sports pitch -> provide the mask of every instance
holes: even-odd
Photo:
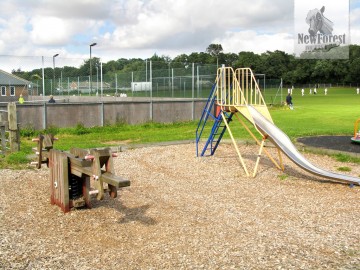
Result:
[[[317,89],[317,95],[309,94],[309,88],[304,89],[304,97],[301,93],[301,89],[294,89],[292,95],[295,110],[290,110],[286,107],[274,106],[269,106],[272,117],[276,125],[286,133],[290,137],[295,137],[317,135],[352,135],[356,119],[360,118],[360,94],[356,94],[356,88],[347,88],[334,87],[328,88],[327,95],[324,94],[324,88]],[[277,89],[266,89],[264,95],[268,105],[275,99],[275,104],[280,104],[281,100],[284,102],[288,91],[287,89],[282,89],[282,99]],[[277,91],[278,95],[276,96]]]

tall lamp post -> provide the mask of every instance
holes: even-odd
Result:
[[[60,54],[56,54],[54,55],[53,56],[53,86],[51,90],[51,94],[53,94],[52,92],[54,88],[55,90],[55,58]]]
[[[99,84],[98,77],[98,64],[95,64],[96,72],[96,83],[97,81],[96,88],[96,95],[98,95]]]
[[[97,45],[97,43],[94,43],[90,44],[90,63],[89,61],[90,67],[90,96],[92,92],[92,63],[91,65],[92,55],[91,57],[92,47],[96,45]]]

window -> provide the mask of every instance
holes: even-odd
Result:
[[[10,86],[10,96],[15,96],[15,86]]]
[[[1,86],[1,96],[6,96],[6,86]]]

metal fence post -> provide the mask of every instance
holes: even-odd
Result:
[[[47,109],[46,102],[44,102],[43,111],[43,119],[42,117],[43,121],[43,126],[42,124],[44,131],[47,127]]]
[[[153,121],[153,95],[152,88],[153,90],[152,79],[152,61],[150,61],[150,84],[151,82],[150,95],[151,102],[150,109],[150,120]]]
[[[196,64],[192,63],[192,119],[194,122],[195,116],[195,99],[194,94],[195,78],[195,65]]]
[[[102,100],[101,105],[101,125],[103,128],[104,125],[104,121],[105,123],[104,118],[104,114],[105,116],[104,109],[104,103]]]

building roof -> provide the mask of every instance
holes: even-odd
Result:
[[[17,76],[10,73],[6,72],[2,70],[0,70],[0,85],[14,85],[12,86],[19,85],[26,85],[30,84],[30,81],[23,79]]]

